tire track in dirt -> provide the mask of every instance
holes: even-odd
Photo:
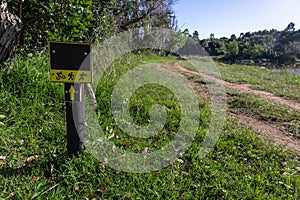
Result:
[[[281,130],[278,126],[259,120],[254,117],[241,114],[237,114],[230,111],[229,115],[233,117],[239,121],[239,123],[251,129],[259,134],[276,145],[279,145],[286,149],[292,150],[296,152],[300,155],[300,139],[287,134]],[[174,68],[179,72],[186,75],[191,76],[197,76],[202,77],[207,80],[211,80],[224,85],[224,87],[234,89],[240,92],[245,93],[249,93],[271,101],[284,105],[290,106],[296,110],[300,111],[300,104],[292,100],[288,100],[281,97],[278,97],[271,93],[259,90],[250,89],[249,85],[233,83],[228,82],[224,81],[212,76],[197,72],[192,71],[187,69],[183,67],[178,63],[166,63],[167,66]],[[195,89],[199,96],[204,98],[209,101],[210,96],[206,90],[200,84],[190,80],[189,83],[191,87]]]

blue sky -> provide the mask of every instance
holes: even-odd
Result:
[[[284,30],[291,21],[296,24],[295,28],[300,30],[300,0],[177,0],[176,4],[173,8],[178,19],[178,25],[181,30],[188,28],[191,35],[196,29],[200,35],[200,39],[207,38],[209,37],[210,33],[214,33],[216,37],[229,37],[235,33],[237,37],[241,32],[245,33],[249,31],[252,32],[266,29],[269,30],[273,28],[279,30]]]

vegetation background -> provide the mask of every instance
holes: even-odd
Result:
[[[155,1],[137,0],[89,0],[85,1],[73,0],[49,0],[45,1],[31,0],[21,0],[17,1],[13,0],[6,0],[10,12],[14,13],[22,20],[23,26],[19,43],[20,46],[19,50],[34,51],[38,49],[46,48],[48,40],[66,41],[100,42],[116,33],[128,30],[134,28],[142,28],[146,31],[152,27],[162,27],[171,29],[180,32],[184,35],[193,39],[204,47],[207,52],[217,60],[230,63],[237,63],[262,65],[267,66],[294,66],[300,58],[300,30],[295,30],[295,25],[292,21],[284,30],[265,30],[254,32],[241,33],[237,36],[233,34],[230,38],[215,38],[212,32],[209,39],[200,39],[198,31],[196,31],[191,34],[188,29],[182,30],[178,29],[177,21],[172,7],[176,2],[176,0],[159,0]]]
[[[234,119],[228,116],[220,141],[209,155],[202,159],[198,157],[199,145],[207,131],[211,115],[209,105],[204,99],[198,98],[199,104],[201,124],[191,147],[181,158],[171,165],[158,171],[141,174],[133,174],[117,171],[101,163],[88,152],[84,151],[78,157],[68,158],[66,149],[64,101],[62,85],[50,83],[48,75],[49,61],[47,54],[47,44],[49,40],[99,43],[114,34],[134,28],[140,28],[146,31],[154,27],[162,27],[175,30],[205,47],[208,52],[218,60],[231,63],[246,59],[257,63],[266,58],[268,63],[291,65],[300,57],[298,53],[299,31],[294,30],[293,22],[283,31],[274,30],[243,34],[229,38],[214,38],[213,33],[209,39],[200,40],[196,31],[191,36],[188,30],[182,31],[178,29],[172,6],[176,0],[44,0],[6,0],[9,12],[16,14],[24,24],[18,42],[16,58],[0,64],[0,199],[183,199],[299,199],[300,177],[299,156],[294,152],[284,150],[259,137],[257,133],[240,124]],[[150,86],[145,91],[141,90],[133,96],[131,111],[136,122],[147,124],[148,117],[147,109],[155,102],[160,101],[169,106],[170,111],[167,125],[163,133],[147,140],[136,140],[121,132],[114,123],[109,103],[114,84],[123,73],[141,64],[150,63],[179,62],[173,57],[164,57],[152,54],[156,51],[149,51],[144,54],[129,54],[114,63],[106,77],[101,80],[96,94],[100,109],[98,113],[99,121],[117,147],[130,151],[150,151],[160,147],[173,138],[178,126],[178,103],[169,93]],[[271,91],[276,87],[276,92],[282,96],[299,99],[299,78],[286,73],[279,74],[283,78],[276,81],[278,74],[265,77],[257,80],[257,74],[268,74],[265,69],[251,68],[233,65],[229,67],[219,66],[222,72],[228,80],[248,83]],[[246,113],[268,121],[278,121],[284,123],[293,122],[290,127],[297,137],[299,112],[258,98],[233,91],[230,97],[230,107],[241,113]],[[241,80],[239,72],[243,72],[247,80]],[[288,94],[285,92],[287,86],[292,86]],[[154,91],[160,91],[155,95],[147,95]]]

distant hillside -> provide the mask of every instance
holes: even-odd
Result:
[[[232,63],[257,64],[264,65],[278,65],[283,66],[290,65],[288,66],[294,65],[300,57],[300,29],[296,31],[294,23],[290,23],[284,31],[279,31],[274,29],[270,30],[266,30],[254,32],[241,33],[239,36],[233,35],[229,38],[224,37],[220,38],[214,38],[214,34],[211,34],[210,38],[201,40],[198,39],[198,32],[196,31],[190,37],[200,43],[210,55],[223,62]]]

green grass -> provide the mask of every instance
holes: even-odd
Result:
[[[279,72],[258,67],[237,65],[227,65],[225,66],[219,66],[218,68],[225,80],[232,82],[244,83],[245,84],[250,84],[252,88],[264,90],[272,93],[276,95],[289,98],[294,99],[300,102],[300,75],[293,74],[283,71]]]
[[[150,199],[297,199],[300,195],[300,161],[295,158],[295,154],[283,150],[272,145],[261,139],[253,132],[240,125],[234,120],[228,119],[219,142],[211,153],[201,160],[198,155],[199,145],[202,141],[206,132],[209,121],[209,107],[199,98],[199,108],[201,108],[201,125],[189,150],[175,163],[156,172],[136,174],[117,171],[101,163],[87,151],[83,151],[78,157],[68,158],[66,149],[64,101],[62,84],[49,83],[48,70],[49,66],[48,57],[41,55],[36,55],[32,57],[20,57],[8,64],[12,69],[7,66],[1,66],[0,77],[0,116],[0,187],[1,191],[0,198],[15,197],[15,199]],[[113,123],[112,115],[108,106],[113,83],[118,81],[120,75],[141,63],[148,63],[158,60],[162,62],[166,60],[152,55],[150,59],[144,56],[135,56],[131,55],[116,62],[113,69],[109,70],[106,78],[102,78],[96,93],[99,104],[99,119],[104,127],[113,128],[114,132],[122,138],[123,146],[117,138],[112,139],[119,147],[129,151],[141,151],[145,145],[151,147],[149,151],[159,148],[172,139],[172,133],[177,130],[176,124],[179,116],[177,101],[167,89],[152,85],[140,89],[132,98],[131,115],[136,122],[142,124],[147,123],[149,107],[159,101],[169,108],[168,121],[163,134],[158,134],[159,138],[139,139],[134,139],[123,133]],[[144,95],[152,91],[152,95]]]

